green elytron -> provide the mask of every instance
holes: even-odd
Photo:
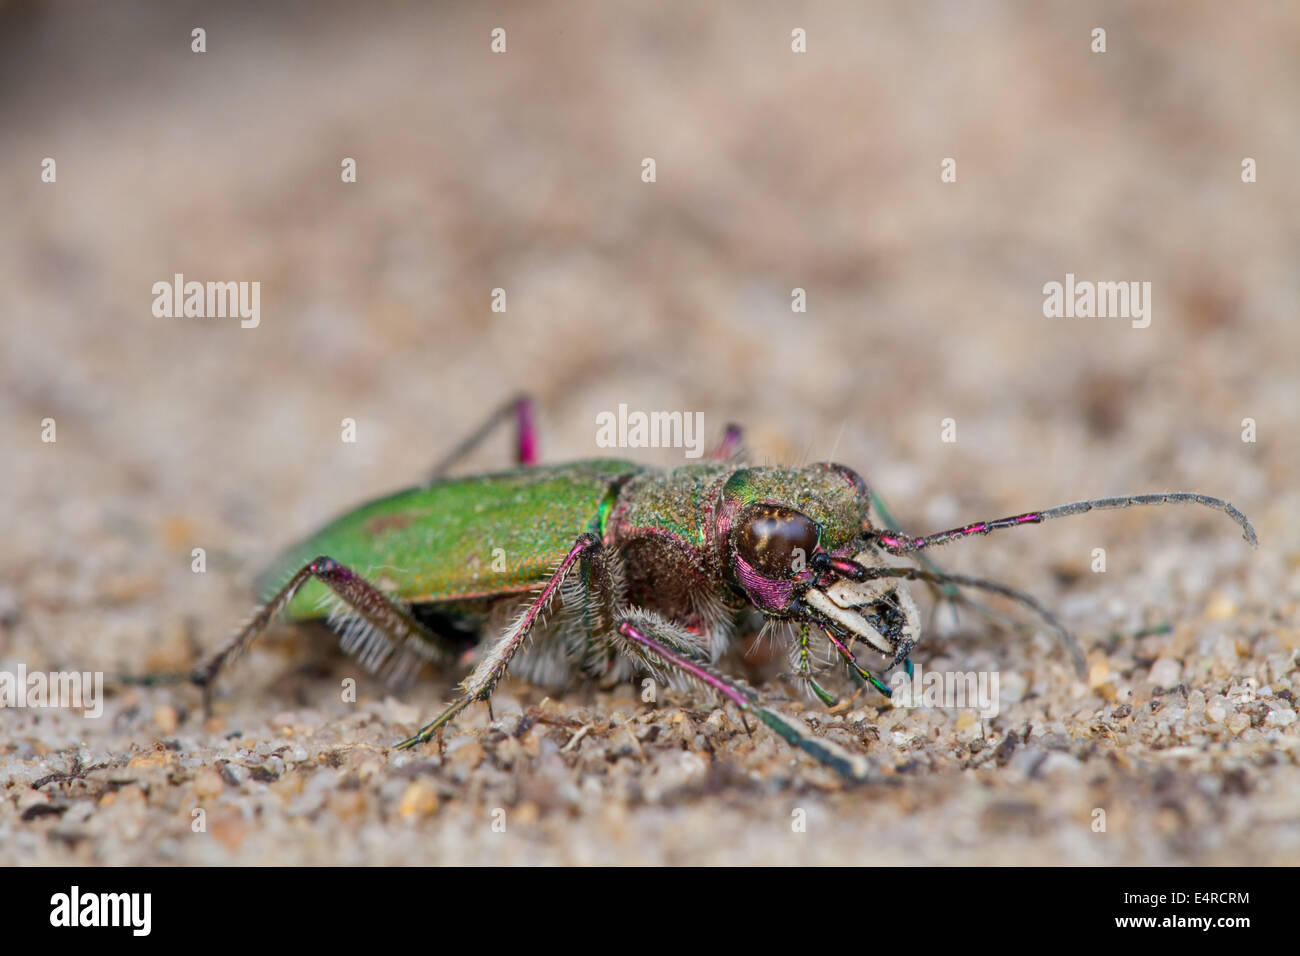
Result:
[[[885,561],[962,537],[1098,509],[1186,501],[1225,511],[1253,546],[1256,535],[1245,517],[1227,502],[1198,494],[1170,493],[1081,502],[916,537],[872,526],[872,496],[862,478],[843,465],[817,464],[799,468],[753,467],[738,463],[739,431],[733,428],[710,460],[664,472],[623,461],[598,460],[538,468],[530,403],[520,398],[501,410],[440,465],[431,481],[351,510],[283,554],[260,580],[269,599],[232,641],[191,676],[207,689],[220,670],[282,611],[295,620],[328,616],[342,633],[342,645],[372,670],[401,679],[425,661],[448,664],[470,653],[476,661],[447,710],[399,746],[422,744],[473,701],[487,701],[506,672],[556,687],[581,674],[616,682],[647,674],[666,681],[692,680],[711,688],[817,759],[856,779],[866,775],[866,762],[767,706],[746,684],[726,676],[715,666],[755,613],[788,645],[793,676],[823,703],[834,704],[824,671],[839,671],[857,685],[890,691],[858,658],[862,650],[885,657],[882,673],[907,660],[920,635],[918,610],[903,580],[989,589],[1031,606],[1063,635],[1079,667],[1083,658],[1067,632],[1035,600],[995,582]],[[446,478],[444,472],[511,412],[516,416],[519,469],[463,478]]]

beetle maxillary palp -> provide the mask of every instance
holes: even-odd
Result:
[[[845,557],[836,557],[818,546],[808,561],[808,565],[817,575],[811,586],[819,586],[823,577],[829,575],[832,581],[838,578],[846,578],[856,581],[866,580],[867,575],[866,568],[858,561]]]
[[[829,563],[831,569],[841,576],[857,581],[862,581],[866,579],[866,569],[856,561],[846,558],[832,558]]]

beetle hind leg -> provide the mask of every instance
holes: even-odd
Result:
[[[429,472],[428,479],[432,481],[443,478],[451,468],[480,446],[499,426],[512,417],[515,423],[515,461],[518,466],[534,466],[538,459],[538,445],[533,398],[523,392],[514,396],[491,413],[482,425],[445,455]]]
[[[246,650],[310,579],[319,580],[331,590],[339,601],[332,623],[342,623],[343,647],[356,655],[372,670],[401,670],[411,667],[413,657],[433,658],[440,651],[452,651],[444,639],[421,623],[405,608],[389,598],[358,574],[328,556],[321,556],[301,567],[271,599],[258,608],[233,639],[190,674],[190,681],[204,689],[205,704],[209,703],[211,686],[222,669]]]

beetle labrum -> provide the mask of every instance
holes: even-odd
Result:
[[[208,691],[218,673],[281,613],[295,620],[328,616],[341,632],[341,644],[371,670],[399,679],[427,661],[446,664],[472,651],[476,659],[454,702],[399,747],[426,742],[472,702],[489,700],[507,671],[540,684],[559,687],[579,673],[617,682],[647,674],[663,681],[700,683],[756,717],[791,744],[851,778],[865,777],[867,762],[770,707],[748,684],[725,675],[717,666],[747,612],[785,625],[793,676],[823,703],[832,704],[812,642],[853,682],[890,694],[880,675],[907,660],[920,636],[919,612],[905,585],[908,580],[989,590],[1030,606],[1063,636],[1079,669],[1083,656],[1065,628],[1033,598],[996,582],[888,561],[958,539],[1100,509],[1186,501],[1222,511],[1237,522],[1252,547],[1258,540],[1244,514],[1223,500],[1193,493],[1167,493],[1083,501],[915,537],[872,525],[872,496],[860,475],[845,466],[825,463],[796,468],[746,466],[738,462],[739,430],[732,427],[709,461],[663,471],[613,459],[557,466],[537,466],[531,401],[521,397],[506,405],[447,457],[425,484],[364,504],[333,521],[281,555],[259,582],[268,599],[230,642],[189,677]],[[517,469],[461,478],[446,478],[448,468],[511,415],[516,419]],[[859,662],[860,646],[886,659],[878,675]]]

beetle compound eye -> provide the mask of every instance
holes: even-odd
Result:
[[[816,522],[798,511],[773,505],[754,505],[742,512],[734,538],[736,553],[758,573],[770,578],[789,578],[809,562],[819,539],[820,529]]]

